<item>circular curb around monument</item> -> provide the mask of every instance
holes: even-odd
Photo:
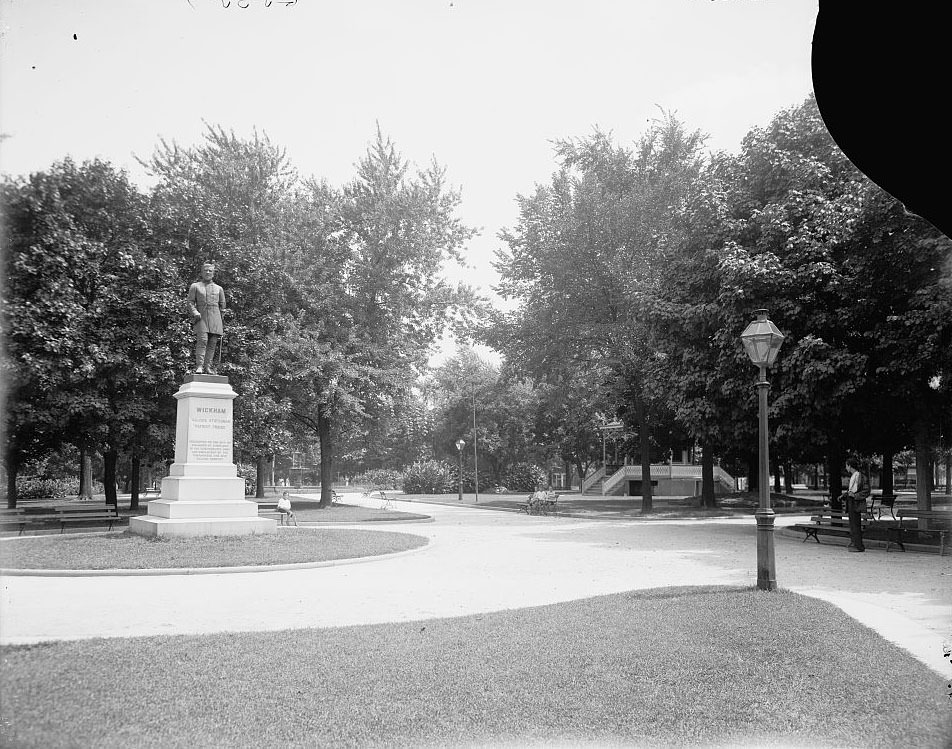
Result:
[[[313,562],[292,563],[275,565],[252,565],[221,567],[191,568],[106,569],[70,570],[40,569],[0,569],[0,576],[21,577],[119,577],[144,576],[201,575],[243,573],[256,573],[310,569],[348,565],[392,559],[430,549],[434,544],[433,539],[426,539],[427,543],[414,548],[391,553]]]

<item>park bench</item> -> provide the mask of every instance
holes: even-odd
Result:
[[[383,502],[380,509],[390,509],[393,499],[382,489],[377,490],[369,490],[364,493],[364,496],[368,498],[373,498],[376,494]],[[337,496],[335,491],[334,496],[334,500],[337,501]]]
[[[108,530],[112,530],[114,523],[121,522],[121,518],[116,507],[108,506],[101,507],[56,507],[56,513],[62,534],[67,525],[98,524],[106,524]]]
[[[47,507],[20,507],[12,509],[4,509],[0,514],[0,529],[18,529],[18,535],[22,535],[26,527],[43,526],[59,518],[51,508]]]
[[[290,513],[280,512],[277,508],[278,500],[266,500],[258,502],[258,514],[263,515],[272,514],[278,516],[279,520],[282,525],[289,524],[293,520],[295,526],[297,526],[297,521],[292,509]]]
[[[519,509],[525,512],[529,515],[545,515],[557,512],[557,506],[559,494],[552,492],[534,493],[528,496],[526,502],[519,505]]]
[[[278,517],[282,525],[284,525],[286,520],[293,519],[296,526],[297,522],[292,512],[289,519],[286,514],[278,511],[277,507],[278,499],[274,500],[267,500],[257,501],[258,511],[259,516],[262,515],[274,515]]]
[[[157,499],[161,497],[161,489],[150,489],[152,488],[140,491],[139,496],[140,500],[147,501],[153,499]]]
[[[253,500],[257,503],[258,513],[260,515],[275,515],[280,516],[283,514],[278,512],[277,507],[278,499],[265,499],[263,500]],[[336,491],[332,490],[332,504],[337,504],[340,498]]]
[[[112,530],[113,524],[122,520],[116,508],[109,506],[84,506],[78,507],[69,506],[50,508],[33,508],[7,512],[0,516],[0,528],[18,528],[18,535],[22,535],[27,528],[48,528],[59,524],[61,534],[67,526],[87,524],[107,525],[108,530]]]
[[[791,528],[804,532],[803,542],[812,537],[819,544],[819,535],[825,535],[845,537],[850,537],[848,513],[844,510],[824,510],[812,516],[810,524],[804,523],[795,524]],[[874,521],[867,515],[863,515],[861,519],[864,534]]]
[[[0,529],[13,528],[20,528],[21,523],[21,519],[25,514],[24,510],[21,508],[6,509],[0,510]]]
[[[867,511],[871,516],[875,511],[877,519],[881,519],[883,510],[887,508],[893,520],[897,519],[895,512],[895,504],[897,497],[893,495],[879,496],[881,495],[870,495]]]
[[[952,511],[946,510],[921,510],[913,508],[904,508],[896,512],[899,521],[897,542],[904,551],[903,540],[913,534],[918,542],[924,537],[938,536],[940,556],[943,556],[949,532],[952,527]],[[912,520],[916,521],[915,525],[910,524]]]

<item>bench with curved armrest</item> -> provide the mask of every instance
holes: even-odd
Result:
[[[557,507],[559,494],[555,492],[535,492],[527,497],[527,501],[519,506],[520,509],[530,515],[545,515],[557,512]]]

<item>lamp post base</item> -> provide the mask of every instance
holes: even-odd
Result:
[[[772,591],[777,589],[774,547],[774,526],[775,514],[772,509],[759,509],[754,513],[757,525],[757,571],[758,579],[757,586],[759,590]]]

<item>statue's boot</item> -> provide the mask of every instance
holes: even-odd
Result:
[[[207,347],[207,335],[204,339],[200,336],[196,339],[195,356],[195,373],[203,373],[205,370],[205,362]]]
[[[214,366],[214,360],[219,341],[221,336],[209,334],[207,337],[207,345],[205,348],[203,360],[203,371],[210,374],[218,374]]]

